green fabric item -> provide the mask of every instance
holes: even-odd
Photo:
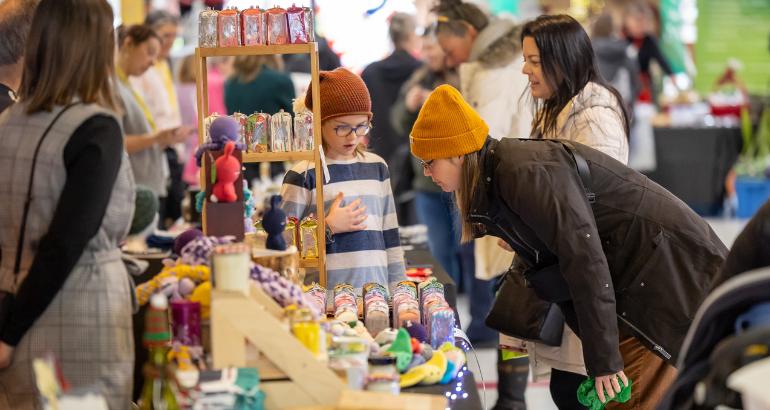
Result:
[[[236,398],[235,407],[236,410],[264,410],[265,393],[259,389],[260,378],[258,370],[251,368],[239,368],[237,377],[234,384],[243,390],[243,394],[238,394]]]
[[[408,367],[411,361],[413,353],[412,354],[411,340],[408,331],[404,328],[400,328],[396,339],[386,351],[391,353],[397,358],[397,368],[400,374]]]
[[[129,235],[134,235],[140,233],[153,222],[159,207],[159,201],[157,196],[147,187],[143,185],[137,185],[136,187],[135,210],[130,229]]]
[[[622,381],[619,381],[621,388],[621,393],[616,393],[615,398],[610,399],[605,390],[605,398],[608,398],[607,403],[602,403],[599,398],[595,388],[595,378],[591,378],[580,384],[577,392],[577,396],[580,403],[592,410],[602,410],[609,401],[617,401],[623,403],[627,402],[631,398],[632,380],[628,378],[628,386],[623,385]]]

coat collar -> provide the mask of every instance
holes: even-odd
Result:
[[[481,30],[472,47],[469,57],[469,62],[474,62],[478,61],[487,66],[495,67],[506,66],[521,53],[522,46],[521,45],[520,34],[522,26],[517,24],[510,19],[500,18],[494,18],[490,22],[483,30]]]
[[[569,119],[584,110],[594,107],[604,106],[619,110],[618,103],[610,91],[600,85],[590,81],[580,92],[567,103],[557,117],[556,129],[559,135],[554,136],[543,136],[543,138],[563,138],[564,133],[564,129]],[[542,135],[543,124],[541,121],[537,126],[538,130]]]

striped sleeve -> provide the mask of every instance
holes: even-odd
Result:
[[[306,164],[307,161],[301,161],[286,173],[281,189],[280,194],[282,197],[282,201],[279,207],[286,213],[287,217],[295,217],[300,220],[310,213],[312,198],[315,187],[315,180],[310,180],[307,176],[315,173],[308,171],[309,164]]]

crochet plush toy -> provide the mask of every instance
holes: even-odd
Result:
[[[262,221],[262,227],[268,235],[266,242],[266,249],[282,251],[286,250],[287,246],[283,234],[286,224],[286,215],[278,206],[282,199],[281,195],[273,195],[270,200],[271,208],[265,212]]]
[[[216,160],[212,172],[212,180],[216,181],[212,191],[211,202],[235,202],[238,198],[234,184],[240,173],[241,165],[237,158],[232,155],[235,147],[235,143],[231,141],[225,145],[224,154]]]
[[[212,123],[209,129],[209,133],[212,141],[205,143],[198,148],[195,155],[197,167],[201,167],[201,159],[204,152],[209,151],[219,151],[224,149],[225,145],[229,142],[233,142],[236,149],[242,150],[246,150],[246,143],[238,141],[240,137],[239,132],[239,125],[236,120],[228,116],[218,116]]]

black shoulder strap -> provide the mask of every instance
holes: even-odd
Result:
[[[26,224],[29,210],[32,199],[32,193],[36,164],[39,151],[44,140],[58,119],[69,109],[75,105],[79,104],[79,102],[67,105],[55,116],[51,124],[47,127],[37,145],[34,153],[28,186],[28,190],[24,206],[16,255],[14,270],[14,275],[17,276],[20,270],[20,265],[24,240]]]
[[[573,158],[581,181],[589,204],[595,202],[595,194],[592,188],[592,180],[590,170],[586,161],[579,151],[578,148],[568,141],[563,141],[559,141]]]

